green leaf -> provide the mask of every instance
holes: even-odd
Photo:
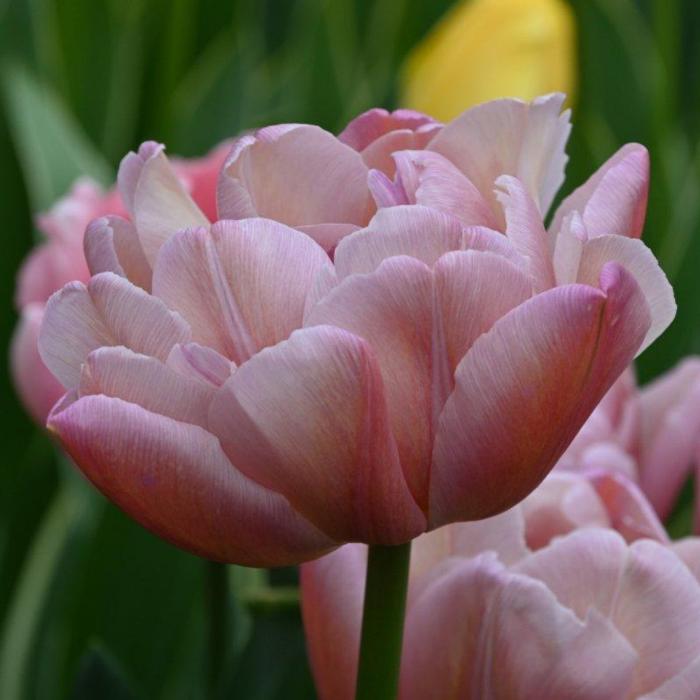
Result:
[[[113,655],[100,645],[94,643],[86,651],[81,660],[73,692],[71,696],[72,700],[93,700],[97,697],[101,700],[135,700],[139,697],[132,689],[121,666]]]
[[[45,209],[68,189],[71,183],[79,176],[90,176],[104,185],[113,179],[113,170],[93,147],[58,96],[49,87],[42,85],[24,68],[18,65],[6,67],[0,77],[2,92],[10,126],[32,206],[35,211]]]

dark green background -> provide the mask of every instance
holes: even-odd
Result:
[[[5,348],[16,320],[12,302],[16,269],[36,239],[30,213],[47,207],[82,172],[109,184],[122,155],[148,137],[167,142],[170,154],[195,155],[243,128],[281,121],[311,121],[335,130],[356,113],[374,105],[393,106],[397,101],[397,70],[403,58],[449,5],[449,1],[289,0],[198,2],[191,0],[0,0],[0,191],[2,198],[1,334]],[[208,689],[207,564],[168,546],[137,527],[95,494],[55,454],[46,436],[23,414],[5,372],[0,390],[3,457],[0,469],[0,698],[216,698]],[[652,246],[675,286],[680,311],[670,330],[640,359],[640,376],[648,380],[700,346],[700,3],[674,1],[576,0],[580,62],[567,189],[579,183],[623,142],[635,140],[649,145],[652,156],[652,190],[645,240]],[[293,590],[294,572],[252,572],[231,567],[228,573],[231,639],[217,691],[220,697],[283,699],[313,697]],[[685,512],[673,522],[677,534],[686,526]]]

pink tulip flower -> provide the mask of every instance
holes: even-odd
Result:
[[[562,180],[568,120],[555,97],[532,102],[502,101],[474,109],[437,131],[428,144],[467,164],[479,187],[499,189],[491,200],[470,184],[474,204],[489,220],[468,226],[457,213],[415,203],[373,209],[368,205],[372,178],[363,159],[357,122],[340,140],[316,127],[301,125],[270,126],[235,142],[218,181],[218,221],[213,224],[182,186],[159,145],[149,142],[123,160],[118,181],[131,221],[104,218],[90,225],[84,242],[92,279],[67,285],[50,299],[38,343],[42,359],[69,392],[48,418],[49,427],[94,484],[140,522],[175,543],[215,559],[257,565],[289,564],[313,558],[349,540],[394,546],[451,521],[481,519],[506,510],[525,497],[542,480],[619,374],[670,322],[675,309],[671,288],[649,250],[638,240],[616,235],[586,235],[602,215],[627,221],[630,208],[619,196],[608,200],[600,188],[625,184],[627,164],[594,179],[564,202],[565,219],[558,237],[544,231],[541,209]],[[393,114],[373,135],[401,124],[422,119]]]
[[[691,700],[700,696],[700,539],[692,538],[670,545],[650,506],[624,478],[616,486],[592,482],[579,475],[554,473],[519,506],[485,521],[450,525],[418,538],[413,544],[399,690],[400,700],[445,700],[466,698],[496,700],[634,700]],[[312,670],[320,700],[352,699],[357,666],[367,547],[352,543],[302,567],[302,609]],[[658,530],[651,540],[629,530],[615,531],[615,523],[629,522],[630,502],[635,500],[647,517],[646,527]]]
[[[29,254],[19,273],[16,295],[16,304],[21,316],[11,347],[11,368],[16,388],[27,410],[38,423],[44,424],[51,408],[65,392],[64,387],[44,365],[37,350],[38,335],[46,301],[56,291],[71,281],[88,282],[90,274],[83,250],[83,238],[86,227],[93,220],[107,216],[118,217],[116,226],[128,226],[122,219],[128,215],[116,188],[105,192],[95,183],[87,179],[80,179],[73,186],[70,192],[53,206],[48,212],[37,217],[36,226],[46,239]],[[223,160],[231,146],[223,143],[202,159],[176,159],[172,164],[181,182],[208,215],[216,218],[216,183]],[[138,278],[140,283],[147,284],[150,273],[145,270]],[[104,245],[105,240],[91,240],[90,245]]]
[[[557,464],[557,470],[586,472],[592,469],[622,474],[638,483],[661,518],[669,517],[684,482],[693,466],[700,466],[700,358],[690,356],[670,371],[643,388],[638,388],[632,370],[625,372],[595,410]],[[700,518],[696,516],[696,529]]]

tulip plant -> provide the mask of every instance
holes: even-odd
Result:
[[[666,328],[676,312],[672,290],[650,250],[640,240],[648,195],[649,157],[642,145],[626,145],[559,205],[548,228],[543,223],[563,179],[570,122],[562,94],[551,94],[531,100],[501,99],[473,107],[445,125],[417,111],[373,109],[353,119],[338,137],[314,125],[281,124],[246,133],[198,161],[168,160],[162,145],[148,141],[121,161],[117,189],[103,194],[85,181],[39,222],[50,238],[25,264],[18,296],[24,312],[13,355],[18,385],[33,415],[42,420],[91,482],[137,521],[174,544],[214,560],[258,567],[297,564],[329,555],[307,569],[304,601],[314,667],[326,697],[355,696],[391,698],[407,673],[405,697],[428,697],[425,641],[440,619],[443,593],[416,598],[416,565],[484,547],[480,537],[501,537],[482,525],[454,525],[460,544],[434,555],[421,543],[410,566],[411,541],[443,542],[442,526],[501,518],[538,487],[628,364]],[[478,596],[509,596],[514,585],[553,624],[565,648],[593,635],[616,650],[607,660],[620,672],[620,687],[644,688],[622,637],[595,618],[585,624],[557,621],[573,614],[554,605],[537,586],[515,577],[488,556],[468,563],[448,586],[475,588],[468,605],[494,605]],[[347,649],[362,648],[340,663],[342,688],[326,678],[329,616],[348,622]],[[609,541],[618,561],[652,554]],[[593,537],[572,539],[571,558],[601,545]],[[518,561],[528,562],[521,526],[503,537],[520,542]],[[406,596],[409,601],[407,657],[400,665]],[[359,568],[342,583],[340,562],[348,555]],[[353,601],[349,612],[333,612],[335,594]],[[362,632],[354,609],[364,597]],[[547,576],[535,565],[526,574],[537,580]],[[481,674],[473,689],[494,683]],[[471,650],[470,663],[479,664],[482,652]],[[466,634],[474,614],[465,608]],[[339,582],[354,589],[333,593]]]

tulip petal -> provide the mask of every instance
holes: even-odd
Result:
[[[615,532],[604,530],[579,531],[556,541],[548,548],[535,553],[518,565],[518,570],[543,581],[555,594],[560,602],[574,610],[580,618],[591,605],[612,621],[641,657],[628,697],[634,697],[654,689],[694,660],[700,647],[700,628],[687,622],[700,618],[700,585],[681,560],[668,548],[651,540],[640,540],[628,547]]]
[[[53,295],[47,304],[38,344],[40,354],[45,364],[66,387],[78,386],[81,366],[91,351],[102,346],[123,345],[134,351],[165,361],[173,344],[190,341],[190,328],[177,313],[169,311],[162,302],[120,276],[107,272],[93,277],[86,286],[80,283],[70,283]]]
[[[367,184],[367,168],[359,154],[322,129],[316,126],[291,124],[268,127],[243,137],[236,142],[222,172],[219,184],[218,210],[220,219],[237,219],[258,216],[274,219],[290,226],[299,226],[324,223],[345,223],[365,225],[369,218],[372,207]]]
[[[304,564],[301,568],[302,615],[310,663],[319,700],[353,700],[355,691],[360,640],[367,548],[359,544],[351,544],[341,547],[323,558]]]
[[[236,221],[221,221],[211,227],[211,232],[204,229],[191,230],[178,233],[163,247],[154,271],[153,292],[180,313],[191,323],[194,341],[211,348],[240,364],[257,351],[287,338],[294,329],[301,326],[308,295],[320,270],[333,267],[327,255],[308,237],[279,223],[263,219],[247,219]]]
[[[603,266],[612,261],[617,262],[628,270],[635,278],[645,298],[651,313],[651,325],[638,352],[643,352],[668,326],[676,314],[676,307],[673,290],[652,252],[640,240],[614,235],[601,235],[584,243],[577,279],[579,283],[595,285]]]
[[[407,489],[388,421],[382,381],[377,364],[366,342],[338,328],[321,326],[294,332],[288,340],[262,351],[243,364],[217,393],[210,410],[210,429],[218,436],[227,455],[246,474],[267,487],[282,492],[299,512],[336,540],[359,540],[372,543],[393,544],[407,541],[425,528],[425,521]]]
[[[368,168],[380,170],[392,178],[396,171],[396,164],[393,155],[399,151],[416,150],[421,152],[437,132],[440,130],[441,126],[436,124],[431,128],[414,131],[407,129],[396,130],[381,136],[361,151],[362,158]]]
[[[640,697],[639,700],[696,700],[700,695],[700,655],[696,660],[687,666],[681,671],[652,692]]]
[[[513,175],[523,183],[543,216],[547,211],[564,178],[564,167],[568,159],[564,151],[571,127],[569,120],[570,110],[560,112],[565,95],[557,93],[537,98],[529,103],[514,99],[493,100],[468,110],[448,124],[434,138],[427,148],[443,155],[458,167],[477,188],[491,205],[496,215],[501,218],[493,191],[495,180],[502,175]]]
[[[605,268],[600,278],[603,292],[581,284],[556,287],[530,299],[497,321],[491,330],[476,341],[458,367],[455,376],[456,385],[443,410],[436,435],[430,489],[430,519],[432,528],[451,521],[477,519],[494,515],[520,501],[545,477],[606,391],[631,360],[649,326],[649,314],[635,280],[622,268],[613,264]]]
[[[374,108],[364,112],[351,120],[345,128],[338,136],[338,140],[357,151],[363,151],[379,138],[396,130],[411,131],[440,126],[432,117],[417,111],[406,109],[400,109],[390,112],[381,108]]]
[[[252,566],[273,566],[294,564],[320,555],[334,544],[293,511],[284,499],[247,479],[228,462],[215,438],[199,427],[178,422],[118,399],[101,396],[88,396],[51,415],[48,424],[67,451],[95,486],[141,524],[176,545],[208,558]]]
[[[640,393],[640,402],[642,422],[641,431],[640,480],[643,490],[659,515],[664,518],[670,514],[682,487],[696,458],[696,451],[700,442],[700,359],[690,357],[664,377],[643,388]]]
[[[134,284],[150,292],[152,272],[151,267],[145,256],[135,228],[132,223],[118,216],[107,216],[93,220],[86,229],[84,239],[84,252],[90,272],[93,276],[103,272],[111,272],[126,277]]]
[[[410,608],[407,619],[399,695],[405,700],[443,700],[467,697],[500,700],[528,700],[535,697],[545,700],[557,700],[563,697],[590,700],[623,700],[636,659],[634,652],[613,627],[596,617],[582,622],[558,603],[553,594],[540,582],[510,573],[488,553],[471,560],[458,560],[429,586]],[[571,665],[571,652],[584,652],[593,663],[584,669]]]
[[[174,345],[168,356],[166,364],[176,371],[185,376],[215,387],[221,386],[231,375],[235,368],[234,364],[211,348],[194,343]]]
[[[624,146],[602,166],[582,185],[562,201],[554,216],[550,229],[555,235],[561,230],[565,217],[575,210],[580,213],[589,237],[610,234],[639,238],[642,232],[646,212],[649,184],[649,156],[646,148],[638,144],[632,143]]]
[[[12,338],[10,350],[10,364],[14,385],[25,407],[38,423],[43,426],[52,407],[65,392],[64,388],[42,361],[37,346],[44,310],[43,304],[33,303],[24,307],[19,321]]]
[[[149,411],[182,422],[200,426],[206,429],[209,405],[213,397],[215,388],[182,375],[153,357],[137,354],[123,347],[105,347],[92,351],[83,365],[79,390],[81,396],[98,394],[121,399],[140,406]]]
[[[393,153],[399,179],[410,201],[422,205],[432,207],[456,217],[466,225],[481,225],[493,228],[498,228],[498,221],[487,202],[479,191],[459,169],[446,158],[437,153],[429,151],[414,151],[406,150]]]
[[[164,242],[175,232],[188,227],[208,225],[208,220],[186,191],[164,153],[164,147],[154,142],[145,142],[139,149],[138,153],[131,152],[122,160],[119,170],[118,181],[121,194],[132,216],[145,255],[151,267],[155,262],[158,251]]]
[[[497,189],[496,195],[504,210],[506,222],[506,235],[520,255],[526,260],[534,283],[535,291],[539,292],[554,286],[555,279],[551,256],[548,247],[548,239],[542,220],[535,203],[521,182],[514,177],[502,176],[496,180]]]

